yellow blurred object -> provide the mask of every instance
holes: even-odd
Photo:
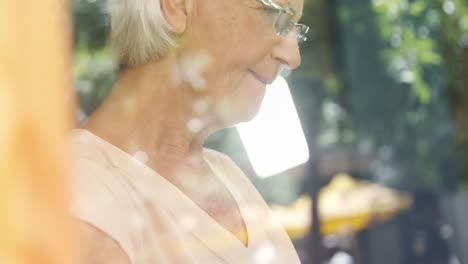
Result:
[[[56,264],[73,263],[71,225],[65,216],[68,201],[66,188],[67,160],[66,134],[71,124],[71,109],[66,109],[66,92],[71,90],[71,50],[68,0],[25,1],[17,0],[0,0],[0,168],[0,264]]]
[[[321,191],[319,197],[319,211],[321,222],[321,231],[323,235],[357,232],[366,228],[373,223],[387,220],[397,213],[409,208],[412,202],[411,196],[400,192],[365,181],[354,180],[351,176],[344,174],[339,174],[326,186]],[[291,238],[299,238],[306,234],[311,225],[311,206],[312,202],[309,196],[301,196],[289,207],[285,207],[274,205],[272,207],[273,212],[280,220],[286,229]]]

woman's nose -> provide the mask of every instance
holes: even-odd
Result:
[[[282,64],[287,66],[292,69],[299,67],[301,63],[301,57],[296,36],[296,34],[290,34],[287,36],[281,37],[273,49],[273,55],[274,59],[278,60]]]

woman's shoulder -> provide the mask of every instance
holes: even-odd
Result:
[[[103,248],[91,246],[91,249],[99,248],[111,254],[116,254],[118,258],[123,253],[133,259],[134,250],[131,242],[139,233],[131,231],[132,217],[139,216],[141,212],[132,199],[132,193],[120,174],[120,170],[113,164],[111,154],[104,143],[91,133],[80,129],[74,129],[70,134],[72,153],[72,170],[71,175],[72,197],[70,205],[70,213],[72,217],[79,220],[82,238],[86,244],[96,241],[117,243],[120,247]],[[100,256],[94,254],[91,258]]]
[[[69,136],[72,154],[74,161],[89,160],[96,162],[103,160],[102,149],[102,145],[99,141],[99,138],[90,132],[84,129],[74,129],[70,131]]]
[[[135,195],[132,191],[131,185],[128,180],[131,176],[126,169],[130,167],[131,161],[127,160],[120,156],[104,142],[91,133],[84,130],[74,130],[72,133],[72,152],[73,156],[72,165],[72,184],[74,191],[74,201],[82,203],[86,206],[95,207],[100,205],[104,207],[113,205],[107,208],[131,207],[136,206],[131,202],[130,196]],[[138,171],[131,170],[136,174]]]
[[[79,261],[83,263],[106,264],[104,263],[123,264],[128,264],[132,263],[129,256],[122,247],[119,242],[115,240],[107,234],[93,225],[80,221],[76,221],[76,234],[78,242],[81,246],[80,250]]]
[[[101,199],[106,196],[106,194],[110,195],[113,192],[109,192],[111,183],[114,178],[112,174],[111,167],[108,163],[106,156],[104,152],[99,145],[99,142],[94,138],[92,134],[84,130],[74,129],[70,134],[72,157],[72,173],[71,178],[74,190],[74,196],[77,198],[85,197],[89,199],[93,199],[97,198]]]

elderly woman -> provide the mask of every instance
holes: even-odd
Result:
[[[272,219],[267,205],[242,171],[225,155],[203,148],[204,141],[212,132],[249,120],[256,114],[268,85],[275,79],[282,67],[295,68],[301,64],[298,43],[304,40],[307,27],[296,23],[302,12],[303,0],[275,1],[261,0],[110,0],[111,42],[123,67],[109,96],[82,127],[73,131],[73,145],[76,152],[75,196],[71,212],[79,221],[83,263],[125,263],[129,264],[198,263],[300,263],[289,237],[279,224]]]

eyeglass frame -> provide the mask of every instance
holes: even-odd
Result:
[[[292,18],[294,17],[296,13],[294,9],[289,8],[285,8],[277,4],[270,0],[255,0],[258,2],[264,5],[269,8],[273,9],[279,13],[283,12],[290,16],[290,25],[293,25],[295,29],[296,27],[297,33],[297,38],[298,44],[300,44],[306,41],[307,41],[307,39],[306,35],[309,31],[309,27],[306,25],[298,23],[293,22]],[[278,31],[276,35],[281,36],[287,34],[293,29],[289,27],[288,26],[289,31],[285,32]],[[276,20],[275,23],[276,25]]]

